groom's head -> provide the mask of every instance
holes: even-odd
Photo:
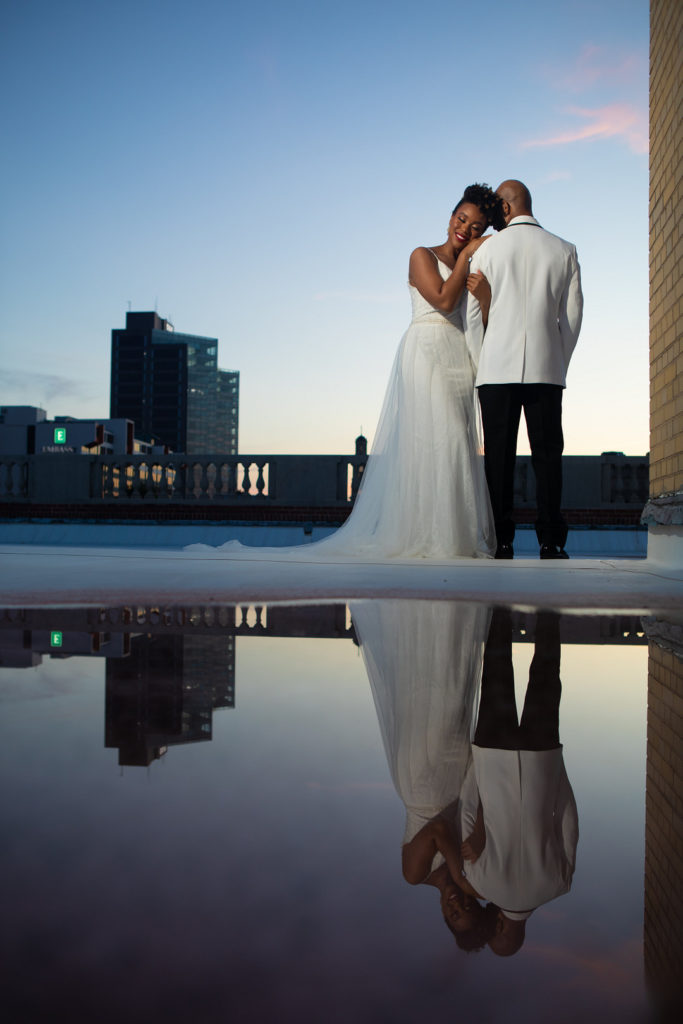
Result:
[[[502,182],[495,191],[502,201],[504,218],[507,225],[515,217],[525,215],[532,215],[532,202],[529,190],[521,181],[512,179]]]

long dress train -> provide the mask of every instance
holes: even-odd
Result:
[[[490,557],[496,542],[478,434],[474,386],[475,370],[465,340],[460,305],[448,316],[432,307],[411,284],[412,321],[400,343],[391,373],[373,447],[352,512],[345,524],[332,535],[314,543],[284,548],[258,548],[259,556],[270,552],[275,557],[322,559],[337,555],[354,558],[417,558]],[[246,557],[254,551],[233,540],[218,549]],[[444,281],[451,273],[450,269],[439,260],[439,271]]]

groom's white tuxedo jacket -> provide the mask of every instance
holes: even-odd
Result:
[[[519,216],[511,220],[507,227],[480,246],[472,259],[471,270],[481,270],[490,282],[492,297],[487,327],[484,331],[479,303],[469,293],[467,298],[466,329],[467,342],[477,369],[476,384],[543,383],[565,386],[567,369],[580,331],[583,306],[579,267],[575,246],[544,230],[532,216]]]

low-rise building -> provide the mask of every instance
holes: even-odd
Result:
[[[169,452],[169,447],[156,444],[154,439],[141,439],[135,436],[135,423],[128,418],[98,419],[81,419],[69,416],[59,416],[49,420],[44,409],[32,406],[0,406],[0,455],[19,455],[48,453],[117,454],[164,454]]]

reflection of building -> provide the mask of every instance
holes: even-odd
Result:
[[[42,655],[37,651],[33,651],[31,630],[13,629],[3,630],[0,640],[0,668],[5,669],[30,668],[42,664]]]
[[[655,998],[665,1009],[683,1008],[683,978],[681,974],[683,955],[683,653],[681,628],[668,630],[665,623],[648,623],[648,633],[659,638],[649,643],[646,802],[644,948],[646,978]]]
[[[161,756],[169,746],[211,739],[213,709],[234,706],[234,637],[230,635],[193,637],[175,633],[162,636],[136,635],[130,636],[130,655],[121,659],[108,659],[106,669],[105,747],[119,747],[119,765],[147,765]]]
[[[41,664],[44,655],[64,659],[77,656],[116,658],[124,657],[128,652],[131,640],[127,634],[57,628],[59,624],[55,622],[55,628],[13,629],[3,629],[0,635],[0,668],[22,668],[31,667]],[[58,614],[53,612],[53,618],[57,620]]]
[[[237,454],[238,435],[239,372],[219,370],[217,364],[217,339],[177,333],[169,322],[150,312],[131,312],[127,314],[125,329],[112,329],[111,372],[111,416],[132,418],[141,434],[150,434],[177,452]]]

